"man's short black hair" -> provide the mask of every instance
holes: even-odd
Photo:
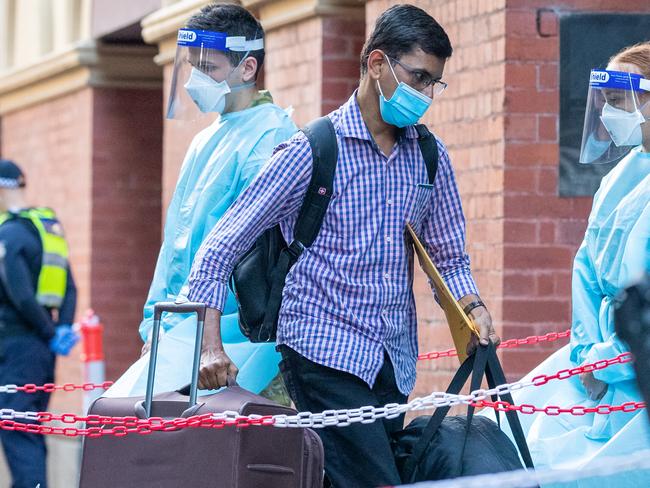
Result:
[[[396,5],[383,12],[377,20],[374,28],[363,48],[361,55],[361,74],[365,76],[369,55],[373,50],[380,49],[389,57],[397,59],[419,47],[426,53],[442,59],[448,59],[452,54],[452,48],[451,43],[445,31],[436,20],[423,10],[413,5]]]
[[[264,31],[259,21],[246,9],[238,5],[213,3],[202,8],[200,12],[190,18],[185,27],[194,30],[205,30],[226,33],[230,36],[245,36],[246,40],[251,40],[264,38]],[[256,78],[264,62],[265,50],[254,50],[247,55],[253,57],[257,60]],[[246,52],[239,52],[229,51],[224,53],[233,66],[237,66],[242,60]]]

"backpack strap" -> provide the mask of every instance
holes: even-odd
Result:
[[[316,238],[321,226],[333,192],[333,183],[338,157],[338,146],[335,129],[329,117],[324,116],[309,123],[302,129],[309,141],[312,153],[313,164],[311,180],[294,228],[294,241],[299,241],[305,247],[310,247]]]
[[[434,183],[438,167],[438,163],[439,157],[437,141],[435,137],[424,124],[418,124],[414,126],[418,134],[418,144],[426,166],[429,182],[432,186]]]
[[[264,327],[268,330],[274,330],[282,300],[282,294],[287,273],[305,249],[311,246],[316,238],[323,222],[333,191],[333,183],[338,157],[338,144],[334,127],[329,117],[324,116],[309,123],[302,129],[308,139],[312,153],[312,176],[294,228],[294,238],[290,245],[281,251],[277,264],[271,275],[271,287],[264,319]]]

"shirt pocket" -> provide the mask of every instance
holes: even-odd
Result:
[[[406,221],[411,224],[414,228],[419,229],[423,221],[426,217],[431,207],[431,200],[434,189],[433,185],[420,183],[412,186],[407,197],[406,208]]]

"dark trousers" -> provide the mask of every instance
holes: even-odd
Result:
[[[390,403],[403,403],[408,398],[397,389],[393,367],[387,353],[380,372],[372,389],[359,378],[351,374],[319,365],[305,358],[286,346],[278,346],[283,358],[279,366],[290,396],[299,410],[317,413],[325,410],[355,408],[367,405],[380,406]],[[390,435],[403,427],[404,415],[390,420],[379,420],[369,424],[355,424],[345,427],[329,427],[316,430],[323,442],[325,451],[325,471],[331,485],[337,488],[365,488],[401,484],[390,443]]]
[[[0,338],[0,384],[12,384],[21,385],[31,383],[39,385],[54,382],[54,356],[45,342],[36,336],[23,336]],[[33,488],[40,483],[40,488],[47,488],[46,469],[46,448],[43,435],[11,431],[0,430],[0,439],[13,479],[13,488]],[[31,394],[21,393],[9,394],[0,392],[0,408],[9,408],[18,411],[46,411],[50,394],[40,392]],[[31,422],[20,420],[26,423]]]

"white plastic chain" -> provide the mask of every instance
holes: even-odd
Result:
[[[18,392],[17,387],[17,385],[13,384],[7,384],[9,385],[4,385],[0,386],[0,393],[16,393]]]
[[[333,426],[344,427],[354,423],[373,423],[376,419],[394,418],[408,411],[414,411],[465,404],[486,399],[496,394],[500,395],[535,385],[532,381],[521,381],[502,385],[488,390],[480,389],[476,390],[467,395],[459,395],[442,392],[433,392],[426,396],[416,398],[405,404],[388,404],[382,407],[368,406],[350,409],[332,410],[327,410],[321,413],[301,412],[294,415],[272,415],[274,421],[273,426],[283,428],[321,428]],[[14,420],[19,419],[38,420],[38,414],[34,412],[22,412],[7,408],[0,410],[0,420]],[[238,412],[230,411],[225,411],[221,413],[215,413],[211,418],[218,420],[256,419],[263,418],[259,415],[241,416]]]
[[[559,470],[541,469],[534,471],[521,470],[459,478],[448,480],[432,482],[423,482],[410,485],[402,485],[403,488],[513,488],[536,487],[543,484],[567,482],[586,478],[605,477],[628,471],[650,470],[650,450],[643,450],[631,455],[611,457],[600,460],[597,464],[584,469],[563,469]]]
[[[388,404],[382,407],[366,406],[352,409],[330,410],[323,411],[322,413],[300,412],[294,415],[273,415],[273,426],[283,428],[320,428],[336,426],[343,427],[356,423],[368,424],[383,418],[392,419],[408,411],[416,411],[472,403],[487,399],[494,395],[501,395],[535,385],[532,381],[520,381],[512,383],[500,385],[492,389],[478,389],[467,395],[459,395],[440,392],[434,392],[426,396],[416,398],[405,404]],[[261,415],[252,415],[245,417],[233,411],[226,411],[222,413],[215,413],[212,418],[216,420],[259,419]]]
[[[16,411],[12,409],[4,408],[6,409],[0,409],[0,420],[24,420],[37,421],[39,417],[38,416],[38,412],[25,411],[27,412]]]

